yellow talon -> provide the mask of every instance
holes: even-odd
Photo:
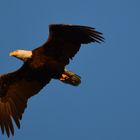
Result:
[[[61,81],[65,81],[66,79],[70,79],[69,78],[66,74],[62,74],[62,76],[60,78]]]

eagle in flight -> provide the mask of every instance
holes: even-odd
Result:
[[[20,120],[22,119],[22,115],[24,111],[27,106],[27,102],[30,97],[38,93],[45,85],[49,83],[51,79],[57,79],[65,83],[70,84],[75,86],[79,85],[81,81],[79,76],[72,72],[66,69],[65,66],[69,64],[70,61],[75,55],[79,50],[81,46],[81,44],[85,44],[93,42],[101,43],[100,42],[104,41],[102,34],[91,27],[85,26],[74,25],[56,24],[50,24],[49,27],[49,35],[48,39],[44,44],[37,48],[31,51],[29,50],[17,50],[10,53],[10,56],[13,56],[23,61],[23,65],[17,70],[13,72],[1,75],[0,76],[0,125],[2,134],[6,133],[9,138],[10,134],[14,135],[14,128],[13,121],[19,129],[20,127]]]

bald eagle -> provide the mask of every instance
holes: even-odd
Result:
[[[45,85],[49,83],[51,79],[57,79],[61,81],[75,86],[79,85],[81,81],[79,76],[72,72],[66,69],[65,67],[75,55],[79,51],[81,44],[85,44],[93,42],[99,43],[105,40],[102,36],[102,33],[98,32],[92,27],[75,25],[55,24],[50,24],[49,27],[49,36],[47,41],[41,46],[31,51],[29,50],[17,50],[10,53],[10,56],[13,56],[23,61],[23,65],[17,70],[13,72],[1,75],[0,76],[0,125],[2,134],[6,133],[9,138],[10,134],[14,135],[14,128],[13,121],[19,129],[20,127],[20,120],[22,119],[22,115],[24,111],[27,106],[27,102],[30,97],[38,93]]]

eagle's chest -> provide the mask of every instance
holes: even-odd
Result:
[[[34,57],[30,60],[30,64],[29,62],[31,68],[33,69],[37,69],[44,68],[46,67],[49,61],[49,58],[45,57],[46,56],[42,56],[38,57],[40,56],[36,56]]]
[[[36,57],[38,56],[33,57],[29,64],[30,64],[31,69],[35,70],[36,71],[40,71],[44,73],[50,73],[48,74],[52,75],[52,77],[57,77],[63,73],[64,69],[64,64],[63,64],[57,60],[51,57],[43,56],[43,55],[40,57]]]

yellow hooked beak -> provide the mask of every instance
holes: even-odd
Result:
[[[9,53],[9,56],[16,56],[17,52],[16,54],[16,51],[12,51],[14,52]]]

